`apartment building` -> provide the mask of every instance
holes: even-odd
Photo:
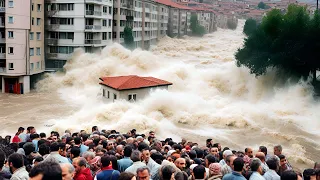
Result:
[[[99,51],[106,46],[112,44],[113,11],[113,0],[46,0],[46,6],[47,10],[46,15],[46,45],[47,43],[46,52],[46,68],[51,69],[60,69],[63,67],[67,60],[71,58],[73,51],[77,48],[83,48],[85,52],[92,53]]]
[[[30,85],[33,77],[44,71],[44,37],[43,39],[44,31],[44,5],[42,0],[0,0],[0,88],[2,93],[11,93],[22,94],[30,92]]]
[[[157,40],[158,39],[166,35],[167,26],[168,20],[168,7],[150,0],[114,0],[114,14],[113,38],[115,42],[122,44],[124,43],[124,29],[126,25],[132,28],[135,45],[135,47],[139,47],[147,49],[152,45],[156,44]]]

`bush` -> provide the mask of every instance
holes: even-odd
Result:
[[[247,19],[249,20],[246,20],[243,31],[243,33],[247,35],[248,36],[252,34],[256,29],[257,28],[257,24],[256,20],[252,19]]]

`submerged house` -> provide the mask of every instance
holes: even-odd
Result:
[[[152,77],[142,77],[135,75],[131,75],[127,76],[120,76],[108,77],[104,77],[98,78],[102,81],[99,83],[102,87],[102,94],[103,98],[109,102],[113,102],[115,100],[120,99],[124,99],[130,101],[135,101],[140,100],[144,98],[149,94],[151,90],[160,89],[165,89],[167,90],[170,85],[173,85],[170,82]]]

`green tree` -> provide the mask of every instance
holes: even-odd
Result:
[[[127,25],[124,29],[124,41],[126,48],[131,49],[135,48],[134,47],[134,38],[132,34],[132,28],[128,26]]]
[[[315,71],[320,67],[320,63],[318,54],[320,47],[320,38],[318,34],[320,31],[320,17],[317,11],[312,19],[310,18],[305,6],[289,5],[288,9],[286,14],[282,14],[280,10],[275,9],[269,12],[266,17],[264,17],[261,24],[245,39],[244,46],[236,52],[235,56],[238,66],[245,66],[249,68],[252,74],[258,76],[266,73],[268,68],[273,68],[279,72],[284,72],[290,76],[303,77],[308,77],[312,71],[313,72],[315,81]]]
[[[193,34],[193,35],[202,36],[206,33],[206,31],[204,27],[199,24],[198,18],[196,14],[192,14],[190,20],[190,28]]]
[[[258,4],[258,8],[263,9],[268,9],[271,7],[267,5],[263,2],[261,2]]]
[[[256,29],[257,28],[257,24],[256,20],[252,19],[247,19],[244,26],[243,33],[247,35],[248,36],[253,33]]]

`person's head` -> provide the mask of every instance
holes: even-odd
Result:
[[[37,132],[36,131],[35,127],[31,126],[30,125],[27,129],[27,133],[33,134]]]
[[[141,167],[137,169],[137,176],[138,180],[150,180],[150,171],[148,167],[146,166],[142,167]]]
[[[116,148],[116,153],[117,153],[122,156],[124,155],[124,146],[122,145],[118,145]]]
[[[126,147],[125,145],[124,152],[124,156],[126,157],[130,157],[132,153],[132,147],[128,145]]]
[[[162,180],[169,180],[174,179],[174,173],[176,172],[175,168],[170,165],[166,165],[162,167],[161,170]]]
[[[194,148],[195,152],[196,150],[197,158],[203,158],[204,154],[204,151],[202,149],[198,148]]]
[[[75,145],[80,145],[82,141],[80,137],[75,137],[74,140]]]
[[[249,148],[245,148],[245,155],[246,155],[251,158],[253,158],[253,152],[252,148],[248,147]]]
[[[43,161],[44,160],[42,156],[38,156],[34,158],[36,159],[33,160],[33,164],[36,165]]]
[[[98,127],[97,126],[93,126],[92,128],[92,132],[98,131]]]
[[[209,176],[211,177],[212,176],[221,174],[221,165],[218,163],[211,163],[209,166]]]
[[[41,134],[40,132],[40,138],[46,138],[46,134],[42,132]]]
[[[264,146],[260,146],[259,148],[259,152],[263,152],[265,155],[266,157],[267,153],[267,148]]]
[[[50,147],[46,144],[41,144],[39,147],[39,154],[43,156],[50,153]]]
[[[184,170],[184,169],[186,166],[186,160],[183,158],[179,158],[177,159],[176,159],[174,163],[178,169],[179,168],[180,170]]]
[[[58,163],[51,161],[46,161],[39,163],[40,164],[34,166],[31,170],[29,174],[30,180],[62,180],[62,171],[60,166]]]
[[[200,165],[199,165],[195,167],[194,167],[192,171],[192,172],[194,179],[204,179],[206,176],[206,171],[204,166]]]
[[[2,169],[4,165],[6,159],[6,155],[4,151],[1,149],[0,150],[0,169]]]
[[[233,162],[235,158],[236,160],[236,157],[233,153],[232,155],[228,155],[226,159],[226,162],[228,166],[232,167],[233,166]]]
[[[189,152],[189,155],[190,159],[194,159],[197,158],[197,154],[196,151],[192,150]]]
[[[154,131],[150,131],[149,133],[149,137],[154,138],[155,138],[155,132]]]
[[[281,145],[278,145],[274,146],[274,155],[277,155],[279,157],[280,154],[281,156],[282,152],[282,146]]]
[[[61,164],[60,165],[60,166],[62,170],[62,180],[73,180],[73,178],[75,174],[75,169],[73,165],[69,163],[63,163]]]
[[[15,170],[20,168],[24,166],[24,162],[23,155],[16,153],[11,154],[8,158],[8,163],[10,168],[10,172],[13,173]]]
[[[233,161],[233,165],[232,169],[237,172],[241,172],[242,171],[244,166],[244,162],[243,158],[237,157],[239,158],[237,158]]]
[[[35,151],[35,146],[32,142],[28,142],[23,145],[23,150],[24,148],[25,154],[26,156],[31,154],[31,153]]]
[[[106,167],[110,166],[112,162],[111,161],[111,157],[109,155],[105,155],[101,157],[101,163],[102,167]]]
[[[72,159],[75,158],[79,157],[80,155],[80,148],[78,147],[72,147],[70,153],[70,155]]]
[[[223,159],[226,161],[227,156],[232,155],[233,155],[232,151],[230,150],[225,150],[223,153]]]
[[[252,171],[257,172],[261,174],[262,174],[263,170],[262,169],[261,163],[262,164],[260,160],[261,159],[255,158],[253,158],[250,164],[250,167]]]
[[[316,180],[317,177],[316,172],[314,169],[305,169],[303,172],[303,179],[306,180]]]
[[[136,178],[134,174],[130,172],[122,172],[120,175],[118,180],[136,180]]]
[[[278,171],[279,167],[279,161],[277,157],[275,156],[271,156],[266,162],[270,170],[271,169],[275,171]]]
[[[287,160],[285,156],[286,155],[282,155],[282,154],[278,156],[280,160],[280,166],[285,167],[287,164]]]
[[[136,151],[133,151],[130,157],[130,159],[134,162],[136,162],[141,161],[142,157],[140,156],[142,156],[140,151],[134,150]]]
[[[298,177],[296,172],[292,170],[286,170],[288,171],[284,171],[281,175],[281,180],[297,180],[298,178]]]
[[[143,160],[147,163],[149,161],[150,155],[149,146],[145,143],[140,143],[138,147],[138,150],[141,151],[142,155],[142,160]]]
[[[84,159],[86,158],[81,157],[73,159],[72,165],[74,166],[76,174],[77,172],[78,174],[81,170],[86,168],[87,161]]]
[[[51,143],[50,147],[50,151],[53,152],[58,152],[59,150],[59,144],[56,142],[52,142],[54,143]]]
[[[255,157],[260,159],[263,164],[265,161],[265,154],[262,152],[257,152],[255,156]]]
[[[211,154],[215,156],[220,153],[219,152],[219,151],[217,147],[212,147],[210,150],[210,154]]]
[[[19,134],[23,133],[25,129],[23,127],[19,127],[18,130],[18,134]]]
[[[208,166],[212,163],[215,163],[217,161],[214,155],[210,154],[206,156],[205,159],[205,163],[206,167],[210,167]]]
[[[221,149],[221,144],[220,143],[216,143],[212,145],[214,146],[212,147],[217,147],[220,153]]]
[[[82,155],[83,159],[84,157],[88,162],[95,158],[95,153],[90,151],[87,151],[83,153]]]

